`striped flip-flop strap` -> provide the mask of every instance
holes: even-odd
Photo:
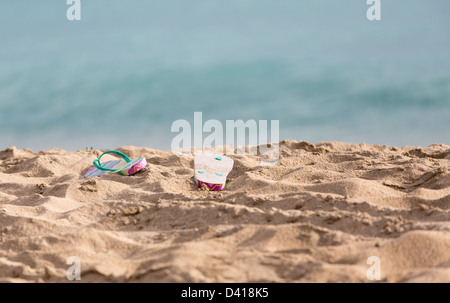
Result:
[[[105,171],[117,171],[117,169],[113,169],[102,166],[101,162],[100,161],[101,157],[106,154],[111,153],[118,155],[124,159],[125,161],[129,163],[132,162],[130,158],[124,154],[120,152],[116,151],[106,151],[108,152],[104,152],[100,157],[93,161],[93,165],[98,169]]]

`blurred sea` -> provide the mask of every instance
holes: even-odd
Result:
[[[450,144],[450,0],[382,0],[381,22],[371,22],[366,19],[366,0],[312,0],[308,1],[288,0],[131,0],[81,0],[81,21],[66,20],[67,1],[45,0],[36,1],[6,0],[0,2],[0,150],[12,145],[36,150],[57,147],[73,150],[89,147],[109,149],[128,144],[169,150],[174,134],[170,132],[171,123],[179,118],[193,121],[193,111],[202,111],[204,121],[208,119],[280,120],[280,138],[314,141],[330,141],[394,145],[428,145],[434,143]]]

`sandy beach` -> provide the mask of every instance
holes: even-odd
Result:
[[[112,174],[89,180],[83,177],[101,151],[90,153],[53,149],[37,152],[12,147],[0,152],[0,282],[67,282],[68,258],[75,255],[81,262],[81,282],[372,282],[366,277],[368,257],[375,256],[381,260],[381,282],[450,282],[450,145],[433,145],[426,147],[392,147],[362,144],[330,143],[313,144],[289,140],[280,142],[280,160],[276,166],[261,167],[258,156],[231,155],[235,165],[222,192],[198,191],[193,182],[193,156],[141,147],[128,146],[116,149],[132,157],[145,157],[150,165],[134,175],[128,177]],[[108,155],[105,159],[116,159]]]

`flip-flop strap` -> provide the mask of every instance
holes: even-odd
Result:
[[[127,163],[131,162],[131,160],[129,157],[122,153],[117,151],[109,151],[105,152],[97,159],[93,161],[93,165],[97,168],[104,171],[112,171],[114,172],[118,170],[114,169],[106,168],[101,165],[100,158],[104,155],[110,153],[112,153],[118,155],[123,158]]]

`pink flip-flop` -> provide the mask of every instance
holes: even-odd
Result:
[[[225,187],[227,175],[231,172],[234,162],[231,158],[225,156],[204,154],[202,155],[197,155],[194,160],[194,171],[195,169],[194,178],[195,184],[200,188],[204,185],[206,185],[210,191],[220,191]]]
[[[95,166],[88,170],[84,176],[86,178],[101,176],[105,174],[115,172],[121,174],[119,175],[128,176],[134,174],[146,166],[147,162],[145,158],[139,158],[132,160],[129,157],[122,153],[117,151],[107,151],[101,155],[98,159],[94,160],[93,165]],[[124,160],[117,160],[109,161],[101,163],[100,159],[104,154],[112,153],[121,156]]]

